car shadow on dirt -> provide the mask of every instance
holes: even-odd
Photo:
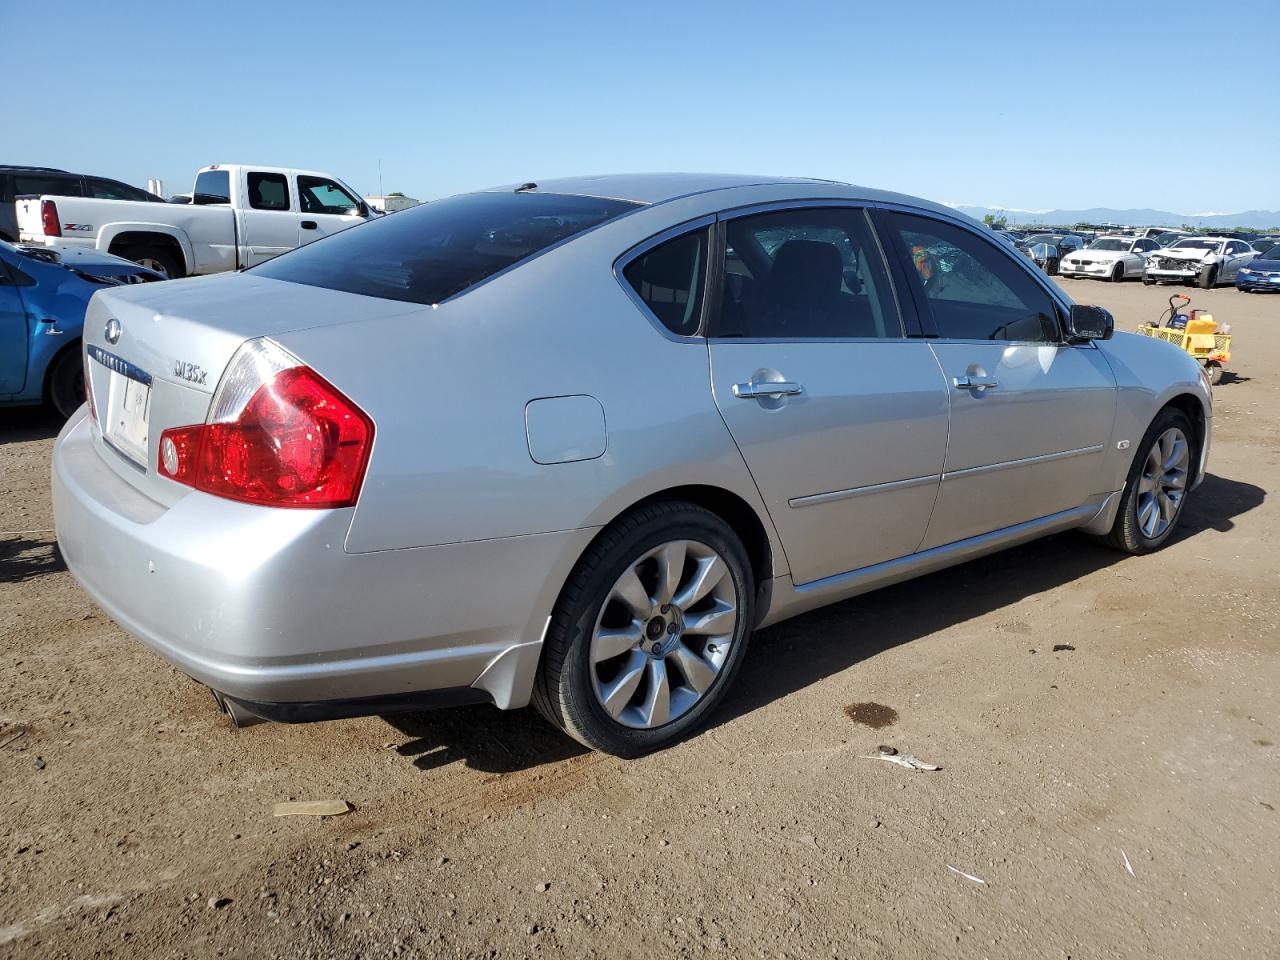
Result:
[[[851,599],[785,622],[756,634],[735,689],[710,723],[719,726],[886,650],[1004,608],[1031,596],[1130,559],[1121,553],[1074,532],[1066,532]],[[1235,518],[1261,505],[1267,493],[1260,487],[1209,474],[1189,502],[1172,544],[1191,538],[1208,529],[1226,533],[1235,526]]]
[[[22,535],[0,536],[0,584],[25,582],[52,573],[63,571],[66,567],[55,541],[50,534],[42,539],[38,538],[32,539]]]
[[[0,408],[0,445],[15,442],[27,442],[55,438],[66,421],[53,410],[46,407],[17,407],[6,409]]]
[[[1074,533],[1066,533],[996,554],[809,613],[758,633],[733,690],[710,723],[721,725],[886,650],[1015,603],[1024,598],[1126,560],[1126,556]],[[388,724],[412,739],[394,749],[424,771],[459,761],[482,772],[508,774],[566,760],[587,753],[585,748],[550,726],[532,709],[507,712],[481,705],[383,717]],[[1190,501],[1176,538],[1190,538],[1205,530],[1230,531],[1237,517],[1261,504],[1266,494],[1261,488],[1210,474]]]
[[[413,739],[394,748],[400,755],[412,759],[413,766],[429,771],[461,760],[470,768],[490,773],[512,773],[569,759],[589,752],[583,746],[549,725],[531,708],[514,711],[500,711],[487,704],[383,717],[391,726]]]

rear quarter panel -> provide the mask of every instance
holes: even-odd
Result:
[[[636,501],[671,487],[692,484],[717,486],[737,494],[755,509],[773,539],[767,513],[712,399],[705,342],[670,340],[632,303],[613,274],[613,261],[628,247],[671,224],[673,210],[636,213],[556,249],[437,308],[425,307],[407,316],[288,333],[276,339],[345,392],[376,420],[375,448],[345,548],[356,553],[603,526]],[[600,457],[568,463],[536,464],[526,438],[525,406],[534,398],[593,396],[605,410],[606,444]],[[775,548],[775,567],[785,567]]]

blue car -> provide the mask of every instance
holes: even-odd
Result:
[[[38,247],[16,246],[0,240],[0,406],[50,403],[64,416],[68,416],[84,401],[84,389],[81,338],[85,309],[94,292],[109,286],[163,280],[163,275],[121,258],[92,250],[53,251]]]
[[[1242,292],[1280,292],[1280,243],[1276,243],[1261,251],[1258,256],[1240,268],[1235,279],[1235,287]]]

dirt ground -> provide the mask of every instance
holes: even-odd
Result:
[[[704,733],[671,750],[631,763],[585,752],[526,711],[507,714],[487,707],[293,727],[228,728],[209,695],[123,633],[76,587],[54,549],[47,477],[55,420],[34,411],[0,413],[0,957],[630,957],[1280,957],[1280,563],[1280,499],[1274,491],[1280,447],[1280,300],[1225,290],[1191,293],[1236,333],[1232,375],[1217,388],[1212,474],[1190,502],[1177,541],[1154,557],[1124,558],[1074,534],[1056,537],[816,612],[758,634],[735,692]],[[1065,280],[1073,298],[1110,307],[1123,330],[1159,313],[1167,289]],[[272,818],[274,802],[342,798],[355,810],[339,818]],[[921,774],[862,757],[883,742],[943,766]]]

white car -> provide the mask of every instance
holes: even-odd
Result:
[[[1142,278],[1146,265],[1146,255],[1160,248],[1153,238],[1109,235],[1094,240],[1087,248],[1072,253],[1063,258],[1059,267],[1059,273],[1065,277],[1092,277],[1119,282],[1129,278]]]
[[[277,255],[376,216],[354,190],[328,174],[267,166],[211,165],[197,172],[190,201],[165,204],[74,197],[42,196],[17,201],[20,241],[61,249],[94,249],[133,260],[170,278],[217,273],[254,266]]]
[[[1170,282],[1195,283],[1201,288],[1208,289],[1223,283],[1233,282],[1241,267],[1258,256],[1258,252],[1245,242],[1227,237],[1204,236],[1183,239],[1149,257],[1142,281],[1147,284]]]

